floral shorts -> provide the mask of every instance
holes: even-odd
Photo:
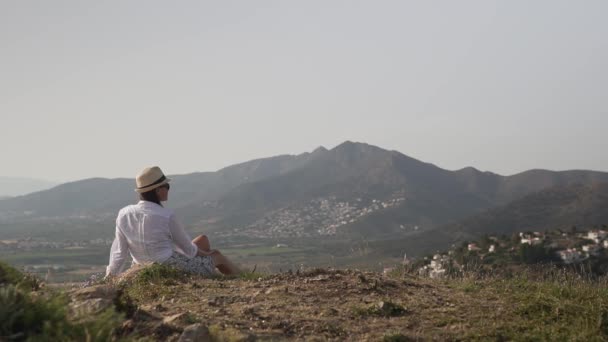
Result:
[[[171,257],[162,263],[184,271],[201,275],[206,276],[214,274],[215,269],[215,265],[213,260],[211,256],[196,256],[190,259],[178,252],[174,251]]]

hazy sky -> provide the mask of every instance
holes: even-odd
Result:
[[[0,1],[0,54],[1,176],[21,176],[63,181],[92,177],[133,177],[142,167],[158,163],[168,174],[210,171],[235,163],[261,157],[310,151],[320,145],[331,148],[345,140],[359,141],[398,151],[451,170],[469,166],[508,175],[532,168],[563,169],[591,169],[608,171],[608,1],[488,1],[326,1],[34,1]]]

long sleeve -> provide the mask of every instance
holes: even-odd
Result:
[[[126,238],[117,225],[114,240],[111,247],[109,264],[106,270],[106,276],[111,275],[116,275],[122,272],[123,267],[126,260],[128,256],[128,243]]]
[[[178,251],[183,254],[189,258],[192,258],[197,255],[198,251],[198,247],[192,242],[189,236],[185,231],[183,227],[174,215],[172,215],[169,220],[169,229],[171,236],[172,240]]]

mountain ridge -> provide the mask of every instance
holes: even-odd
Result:
[[[275,218],[290,215],[306,217],[320,203],[325,202],[327,214],[310,223],[301,233],[315,235],[317,231],[349,233],[373,239],[378,236],[402,235],[404,227],[437,228],[490,210],[544,189],[576,183],[589,184],[608,181],[608,173],[582,170],[554,171],[535,169],[509,176],[504,176],[470,167],[452,171],[410,157],[398,151],[386,150],[370,144],[347,141],[330,149],[319,147],[311,152],[256,159],[226,167],[214,172],[197,172],[179,175],[169,175],[172,180],[169,207],[174,208],[185,224],[191,227],[202,227],[207,232],[230,230],[247,235],[255,233],[249,229],[255,222],[257,231],[276,228]],[[93,178],[59,185],[52,189],[24,196],[0,200],[0,219],[37,221],[44,225],[45,220],[60,220],[67,217],[85,217],[110,223],[119,208],[137,200],[133,180],[121,178],[115,179]],[[285,221],[280,231],[288,236],[289,222]],[[392,203],[390,208],[384,207],[385,202]]]

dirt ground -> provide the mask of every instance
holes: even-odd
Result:
[[[382,274],[352,270],[330,270],[319,269],[300,273],[285,273],[252,279],[212,279],[194,278],[189,281],[154,287],[133,296],[140,314],[126,323],[125,333],[142,333],[149,317],[163,318],[174,321],[160,332],[157,324],[154,335],[159,339],[176,340],[179,335],[179,329],[191,323],[201,323],[213,328],[225,340],[307,340],[382,341],[451,340],[467,339],[467,334],[477,322],[500,319],[501,308],[505,306],[498,298],[486,295],[481,298],[463,289],[455,288],[441,282],[410,276],[388,277]]]

